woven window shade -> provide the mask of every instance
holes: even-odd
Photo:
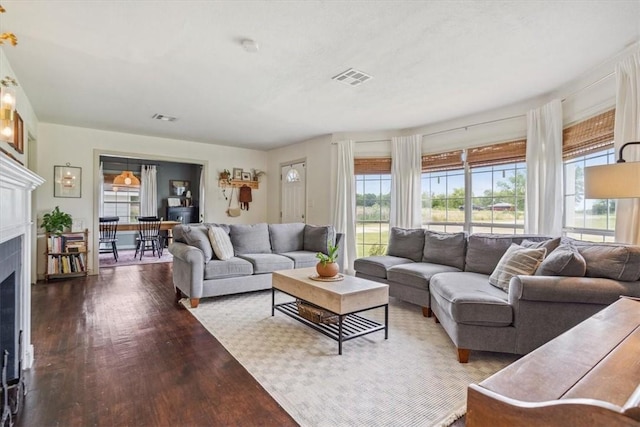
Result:
[[[480,167],[509,163],[524,162],[526,157],[526,140],[512,141],[469,149],[467,153],[467,162],[471,168]]]
[[[563,130],[563,159],[565,160],[589,154],[593,152],[599,151],[606,147],[613,145],[615,112],[615,109],[613,109],[573,125]]]
[[[354,174],[358,175],[375,174],[391,174],[391,158],[354,158]]]
[[[463,168],[464,165],[462,159],[462,150],[455,151],[436,154],[422,155],[422,172],[433,172],[450,170]]]

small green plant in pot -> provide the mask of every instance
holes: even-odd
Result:
[[[320,277],[332,277],[336,276],[339,272],[339,267],[336,261],[338,257],[338,247],[330,244],[328,246],[328,254],[320,252],[316,253],[316,258],[320,259],[316,267],[316,271]]]
[[[42,221],[42,226],[47,232],[52,233],[59,234],[63,232],[67,229],[71,227],[72,223],[72,219],[71,215],[61,211],[57,205],[52,212],[44,215]]]

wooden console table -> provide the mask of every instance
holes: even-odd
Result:
[[[615,303],[485,380],[478,385],[471,384],[468,390],[466,423],[467,427],[482,426],[636,426],[640,425],[640,301],[622,298]]]

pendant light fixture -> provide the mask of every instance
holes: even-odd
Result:
[[[140,182],[138,178],[134,175],[132,171],[128,170],[123,170],[120,175],[119,175],[114,178],[112,186],[114,187],[114,190],[118,188],[140,188]],[[128,169],[128,158],[127,161],[126,169]]]

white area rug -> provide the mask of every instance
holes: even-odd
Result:
[[[343,356],[338,356],[338,343],[278,311],[271,317],[271,290],[216,298],[202,299],[198,308],[189,310],[257,380],[294,419],[303,426],[425,426],[448,425],[464,413],[467,385],[482,380],[515,360],[517,356],[473,351],[468,365],[457,363],[455,347],[441,326],[435,323],[433,318],[423,318],[420,307],[391,299],[389,311],[390,324],[389,339],[385,341],[383,330],[343,343]],[[385,319],[383,308],[362,313],[362,315],[381,322]],[[289,301],[290,297],[278,293],[276,302]],[[182,301],[189,308],[187,300]]]

